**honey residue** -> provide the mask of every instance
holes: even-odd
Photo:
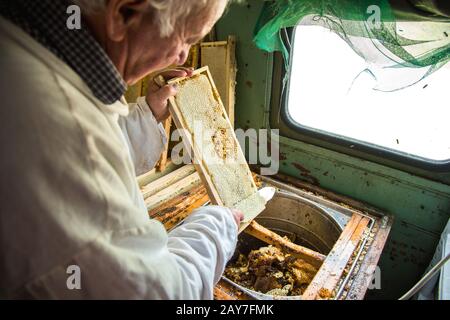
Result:
[[[302,260],[294,257],[292,255],[283,253],[280,249],[272,246],[268,246],[250,252],[247,256],[240,254],[238,260],[226,267],[225,274],[227,278],[243,286],[252,290],[271,295],[284,296],[298,296],[302,295],[316,274],[318,269]]]
[[[212,136],[211,138],[216,152],[219,157],[224,160],[229,159],[235,159],[237,151],[237,147],[232,136],[228,133],[226,128],[219,128]]]

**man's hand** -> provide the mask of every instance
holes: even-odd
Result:
[[[150,80],[147,95],[146,100],[155,118],[158,122],[162,122],[170,116],[168,105],[168,99],[176,95],[177,91],[175,86],[171,85],[167,85],[160,87],[154,80]],[[192,68],[185,68],[179,67],[179,68],[167,70],[162,72],[158,75],[155,76],[156,79],[159,75],[163,76],[165,80],[181,77],[188,77],[192,76],[193,70]]]
[[[235,209],[231,209],[231,211],[233,215],[233,217],[236,223],[238,228],[239,228],[240,224],[244,219],[244,214],[240,211]]]

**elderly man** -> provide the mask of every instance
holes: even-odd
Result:
[[[149,220],[146,208],[135,178],[136,174],[151,168],[159,157],[166,139],[159,122],[167,117],[167,99],[176,94],[176,87],[151,85],[148,96],[140,99],[133,105],[127,105],[122,98],[127,86],[148,74],[174,64],[181,65],[186,59],[190,46],[202,39],[223,13],[228,0],[79,0],[74,2],[82,8],[82,29],[69,30],[67,9],[73,2],[61,0],[13,0],[0,3],[0,61],[1,119],[0,134],[2,153],[0,158],[1,186],[0,247],[0,298],[61,298],[190,299],[211,299],[213,288],[235,248],[238,224],[243,215],[230,209],[211,206],[195,212],[179,227],[168,234],[159,222]],[[166,73],[165,77],[188,76],[191,71],[179,69]]]

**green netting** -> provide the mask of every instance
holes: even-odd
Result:
[[[341,36],[358,54],[374,65],[378,64],[384,68],[396,68],[400,67],[417,68],[428,68],[422,78],[436,70],[449,61],[450,57],[450,20],[441,7],[437,8],[433,0],[421,0],[397,1],[395,5],[386,0],[279,0],[266,4],[256,27],[254,41],[259,48],[269,52],[281,51],[288,67],[289,51],[281,35],[285,28],[296,26],[300,24],[319,25],[327,28]],[[406,29],[415,29],[419,32],[414,33]],[[424,33],[422,24],[427,24]],[[366,45],[367,40],[371,42],[371,46]],[[405,20],[414,23],[405,24]],[[378,51],[379,55],[374,55],[374,51]],[[423,15],[417,13],[422,11]]]

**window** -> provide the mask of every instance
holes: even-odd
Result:
[[[449,96],[450,68],[448,64],[422,80],[420,80],[426,72],[425,68],[399,68],[384,70],[375,76],[373,71],[376,66],[368,66],[365,60],[361,57],[342,39],[336,34],[320,26],[300,26],[295,29],[287,102],[287,111],[291,119],[299,126],[332,135],[355,140],[431,160],[438,161],[450,159],[450,101]],[[389,92],[374,89],[381,74],[385,83],[401,84],[406,79],[416,78],[421,81],[403,89]]]

